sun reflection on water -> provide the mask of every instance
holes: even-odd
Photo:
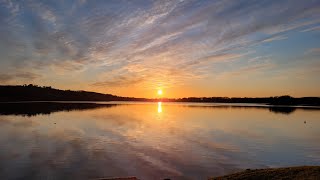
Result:
[[[158,113],[162,113],[162,102],[158,102]]]

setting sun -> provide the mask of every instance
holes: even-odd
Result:
[[[157,92],[158,95],[162,95],[163,93],[163,92],[160,88]]]

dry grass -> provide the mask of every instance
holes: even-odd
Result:
[[[245,180],[243,179],[250,180],[256,179],[263,180],[315,180],[320,180],[320,166],[302,166],[300,167],[278,168],[258,169],[252,170],[248,169],[244,171],[224,176],[212,178],[208,178],[211,180],[227,180],[231,179],[240,180]]]

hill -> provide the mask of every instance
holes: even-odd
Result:
[[[81,91],[61,90],[50,87],[40,86],[29,84],[31,85],[5,86],[0,86],[0,102],[19,101],[121,101],[140,100],[144,99],[126,97],[122,97],[109,94],[96,93],[96,92]]]

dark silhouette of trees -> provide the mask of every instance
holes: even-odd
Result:
[[[270,108],[269,106],[269,111],[271,112],[285,114],[290,114],[294,112],[297,108],[288,106],[282,107],[284,106],[277,107],[279,106],[271,106]]]
[[[295,98],[288,95],[281,96],[256,98],[248,97],[231,97],[233,98],[225,97],[193,97],[173,99],[166,98],[156,99],[137,98],[129,97],[122,97],[109,94],[96,93],[96,92],[81,91],[61,90],[55,89],[49,86],[40,86],[29,84],[30,85],[14,86],[0,86],[0,102],[27,101],[149,101],[154,102],[158,101],[167,102],[192,102],[215,103],[253,103],[273,105],[283,105],[320,106],[320,97],[309,97]]]
[[[109,94],[105,94],[93,92],[81,91],[61,90],[55,89],[49,86],[43,86],[43,87],[31,84],[27,85],[17,86],[0,86],[0,102],[19,101],[121,101],[140,100],[144,99],[125,97],[121,97]]]
[[[257,98],[252,98],[246,97],[242,98],[236,97],[231,98],[227,97],[192,97],[176,99],[162,99],[163,101],[174,102],[198,102],[217,103],[255,103],[259,104],[276,105],[298,105],[305,106],[303,105],[316,106],[320,106],[320,98],[318,97],[310,97],[294,98],[290,96],[286,95],[284,96],[267,97]]]

